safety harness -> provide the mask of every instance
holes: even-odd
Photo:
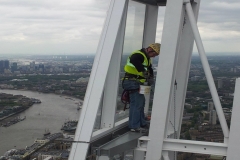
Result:
[[[139,88],[136,89],[134,89],[128,90],[124,89],[121,96],[121,100],[124,105],[124,109],[122,110],[126,111],[125,110],[130,108],[130,105],[128,108],[127,105],[128,104],[130,103],[130,94],[136,92],[140,91],[139,90]],[[123,84],[124,80],[131,80],[146,79],[143,77],[138,75],[128,74],[130,73],[125,73],[125,75],[122,81],[122,87],[123,89]]]

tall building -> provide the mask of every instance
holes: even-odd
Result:
[[[209,117],[210,115],[209,119],[209,123],[213,125],[216,125],[217,118],[217,114],[215,110],[211,110],[213,111],[210,111]]]
[[[30,62],[30,68],[34,70],[35,70],[35,61],[31,61],[33,62]]]
[[[3,69],[9,69],[9,60],[5,60],[4,62],[4,66],[5,68]]]
[[[11,68],[11,70],[12,72],[17,71],[18,65],[17,67],[17,62],[13,62]]]
[[[214,103],[212,102],[208,102],[208,112],[212,112],[210,111],[214,110]]]
[[[0,60],[0,73],[4,73],[4,71],[5,69],[9,69],[9,60]]]
[[[44,64],[39,64],[39,69],[38,67],[39,71],[44,72]]]
[[[223,86],[223,80],[222,79],[218,79],[218,89],[221,89]]]

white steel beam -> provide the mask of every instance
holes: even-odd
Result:
[[[125,31],[127,15],[128,1],[129,0],[127,0],[125,4],[125,5],[120,27],[118,33],[114,48],[110,62],[110,66],[109,67],[106,81],[105,86],[103,99],[103,103],[101,121],[101,128],[109,128],[114,127],[116,111],[119,85],[120,77],[120,67],[123,49]]]
[[[127,0],[112,0],[109,8],[107,16],[101,36],[94,62],[90,78],[85,96],[83,107],[80,117],[76,132],[74,141],[77,141],[73,145],[71,150],[69,160],[84,160],[87,154],[88,149],[93,130],[94,124],[99,106],[100,105],[104,87],[107,75],[107,73],[117,37],[118,32],[120,27],[121,20],[124,12],[124,8]]]
[[[156,32],[158,16],[158,8],[160,7],[151,5],[146,5],[145,18],[144,26],[143,41],[143,45],[142,43],[143,48],[145,48],[149,46],[149,44],[154,43],[156,38]],[[146,95],[145,96],[145,104],[144,111],[145,115],[147,115],[149,110],[150,94]]]
[[[165,153],[162,154],[164,154],[163,156],[167,157],[168,155],[166,151],[172,151],[187,152],[191,153],[208,154],[225,156],[227,155],[228,145],[225,143],[216,143],[212,142],[196,141],[189,140],[173,139],[164,139],[162,148]],[[143,152],[147,151],[148,146],[151,141],[149,137],[144,136],[144,137],[139,138],[139,142],[140,141],[142,145],[138,145],[138,150]]]
[[[184,19],[182,33],[180,41],[179,51],[178,62],[177,60],[176,79],[177,84],[176,89],[176,103],[175,101],[176,106],[175,111],[172,110],[171,113],[172,117],[174,114],[172,113],[175,112],[175,119],[176,123],[175,124],[175,128],[177,132],[177,138],[179,138],[181,129],[182,119],[185,101],[185,99],[187,88],[189,73],[190,69],[192,52],[193,48],[194,37],[189,20],[187,15],[185,13]],[[200,4],[200,0],[195,0],[195,3],[192,4],[194,15],[197,20],[198,17],[199,8]]]
[[[191,153],[208,154],[217,155],[226,156],[227,152],[227,144],[223,143],[204,142],[202,141],[193,141],[177,139],[165,139],[163,145],[163,150],[168,151],[172,151],[187,152]]]
[[[188,140],[172,139],[165,139],[164,142],[163,146],[163,150],[168,151],[172,151],[187,152],[191,153],[208,154],[225,156],[227,153],[227,144],[223,143],[215,143],[211,142],[195,141]]]
[[[239,136],[240,130],[239,124],[240,118],[239,119],[240,111],[240,78],[237,78],[236,80],[234,96],[232,112],[231,122],[230,133],[228,146],[227,156],[227,160],[232,160],[239,159],[240,155],[240,146],[239,148],[240,140]]]
[[[206,77],[208,84],[215,106],[218,116],[223,132],[226,141],[228,139],[229,135],[229,131],[224,114],[222,108],[219,98],[213,78],[205,52],[203,45],[198,29],[196,20],[194,16],[190,1],[189,3],[189,0],[185,0],[186,9],[189,19],[189,21],[191,25],[195,40],[201,60]]]
[[[179,35],[182,29],[183,4],[183,0],[168,0],[165,14],[164,25],[163,29],[162,42],[159,59],[156,82],[155,87],[155,92],[154,96],[152,113],[151,120],[151,124],[149,134],[149,138],[152,140],[148,143],[146,160],[157,160],[161,159],[162,153],[163,141],[166,136],[169,110],[172,98],[172,91],[175,80],[176,64],[177,57],[176,53],[178,53]]]
[[[176,132],[178,129],[178,123],[177,123],[179,119],[177,119],[176,114],[177,113],[178,113],[180,106],[175,106],[180,103],[177,100],[176,102],[176,97],[178,97],[177,92],[178,91],[177,88],[178,88],[176,84],[176,78],[178,78],[177,76],[174,80],[173,84],[172,91],[170,106],[168,115],[169,115],[168,121],[167,132],[167,137],[170,138],[175,138],[177,137]],[[176,55],[175,59],[176,59],[174,71],[175,69],[177,75],[178,67],[182,67],[177,65],[183,62],[178,63],[181,59],[179,61],[180,55],[180,49],[179,49],[181,41],[182,41],[183,27],[185,15],[184,13],[184,9],[182,6],[182,13],[180,18],[181,24],[178,34],[178,42],[176,51]],[[170,154],[171,159],[175,159],[174,157],[174,153],[168,153],[169,156]],[[184,63],[187,63],[185,60]],[[185,35],[184,39],[186,37]]]
[[[93,132],[91,140],[91,142],[96,140],[104,136],[105,135],[110,134],[110,133],[122,128],[127,126],[128,124],[128,122],[129,118],[125,118],[125,119],[119,121],[115,123],[114,128],[103,128],[98,130],[94,132]]]

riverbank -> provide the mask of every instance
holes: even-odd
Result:
[[[81,99],[78,97],[66,94],[64,94],[56,92],[49,92],[47,93],[34,90],[20,89],[10,89],[12,88],[8,89],[0,88],[0,92],[2,90],[7,90],[18,91],[22,91],[33,92],[43,94],[50,94],[59,95],[61,97],[67,98],[67,99],[71,98],[75,99],[79,99],[80,102],[83,103],[83,99]]]
[[[69,120],[78,120],[81,112],[81,110],[77,110],[78,105],[77,102],[82,101],[75,98],[69,99],[65,99],[65,96],[61,95],[51,94],[47,94],[29,91],[9,90],[3,89],[5,90],[0,90],[0,92],[17,95],[23,95],[28,97],[32,97],[38,99],[40,99],[42,103],[35,105],[24,111],[16,115],[22,117],[26,116],[25,120],[21,122],[8,127],[0,127],[0,145],[1,143],[0,151],[0,155],[2,155],[8,150],[16,148],[19,149],[32,145],[32,142],[36,139],[43,136],[45,129],[49,129],[51,133],[57,133],[61,131],[61,128],[64,123]],[[11,117],[4,120],[3,121],[12,119]]]
[[[18,114],[24,111],[29,108],[28,106],[28,108],[24,108],[24,109],[15,113],[9,115],[2,118],[0,118],[0,122],[1,122],[6,119]]]
[[[7,123],[5,122],[1,122],[4,120],[10,118],[8,117],[12,117],[16,118],[15,114],[16,115],[17,115],[22,112],[28,109],[32,106],[32,105],[41,103],[41,101],[39,99],[31,98],[21,95],[8,94],[0,92],[0,105],[1,103],[0,112],[0,122],[3,123]]]

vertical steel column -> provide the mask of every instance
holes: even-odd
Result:
[[[90,78],[85,96],[83,107],[75,135],[74,143],[72,144],[72,148],[70,153],[69,160],[85,160],[88,150],[93,130],[94,124],[99,106],[100,105],[105,83],[106,81],[107,73],[109,68],[110,62],[114,48],[121,22],[125,6],[126,0],[112,0],[109,8],[107,16],[101,36],[94,62]]]
[[[110,128],[114,127],[115,121],[116,110],[117,102],[118,91],[119,87],[120,75],[120,67],[122,55],[124,40],[125,31],[126,25],[127,12],[128,4],[128,0],[127,0],[125,4],[123,15],[123,16],[121,20],[121,25],[119,29],[114,48],[112,55],[105,85],[103,101],[102,115],[101,118],[101,128]]]
[[[178,53],[176,65],[176,84],[174,84],[173,90],[172,92],[173,94],[171,102],[171,109],[169,114],[168,131],[168,138],[177,139],[178,139],[180,135],[182,119],[185,99],[187,87],[189,73],[191,61],[191,57],[193,48],[194,37],[191,28],[187,15],[185,12],[185,7],[183,7],[183,12],[186,14],[183,14],[181,18],[182,24],[182,29],[181,27],[182,32],[179,32],[179,36]],[[194,4],[194,12],[197,19],[199,9],[200,1],[201,0],[197,0]],[[177,152],[173,151],[169,151],[168,156],[170,160],[175,160],[177,156]]]
[[[149,46],[149,44],[154,43],[156,38],[157,18],[158,20],[158,8],[160,7],[151,5],[146,5],[145,19],[144,26],[143,43],[143,48],[145,48]],[[149,95],[145,95],[145,105],[144,112],[147,116],[149,109],[150,93]]]
[[[160,160],[162,155],[163,141],[167,134],[167,129],[169,110],[171,107],[172,93],[174,85],[175,79],[176,66],[178,49],[179,43],[179,34],[182,30],[182,18],[184,13],[183,10],[183,0],[169,0],[167,3],[165,14],[163,32],[162,38],[162,42],[159,59],[155,88],[155,92],[154,96],[152,113],[150,130],[149,133],[149,138],[150,140],[148,144],[147,151],[146,160]]]
[[[224,114],[222,108],[216,88],[211,72],[207,58],[205,54],[205,52],[201,39],[198,29],[197,25],[190,2],[188,1],[190,0],[185,0],[187,14],[188,14],[189,19],[192,29],[195,39],[195,40],[199,53],[203,67],[206,77],[209,87],[211,93],[215,106],[219,119],[223,132],[226,141],[227,140],[228,140],[229,135],[229,131]]]
[[[240,116],[240,78],[237,78],[236,80],[234,96],[232,112],[231,122],[230,133],[228,146],[227,155],[227,160],[235,160],[239,159],[240,155],[240,147],[239,149],[240,140],[239,136],[240,130],[239,123],[240,119],[239,114]]]
[[[189,20],[187,14],[185,14],[183,24],[181,39],[180,38],[179,54],[177,63],[176,76],[176,80],[177,84],[176,89],[176,102],[175,119],[176,123],[175,126],[177,133],[177,138],[179,138],[181,129],[182,119],[185,101],[185,99],[187,88],[189,74],[191,62],[192,51],[193,49],[194,37]],[[197,19],[200,5],[200,0],[195,0],[195,1],[192,5],[194,13],[195,18]],[[171,111],[172,116],[174,111]],[[171,127],[171,124],[167,126]]]

